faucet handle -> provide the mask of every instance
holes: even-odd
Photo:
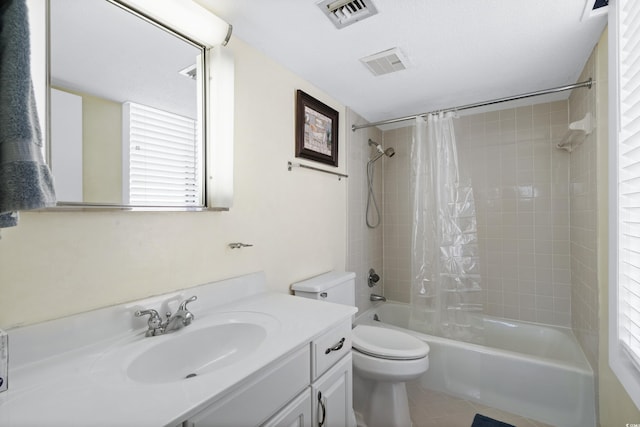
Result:
[[[179,312],[183,312],[183,317],[182,322],[184,326],[187,326],[192,322],[195,317],[187,308],[187,304],[196,300],[197,300],[197,296],[193,296],[183,301],[180,305],[178,309]]]
[[[133,314],[137,317],[141,317],[146,315],[150,316],[147,322],[150,329],[156,329],[160,327],[162,323],[162,321],[157,311],[153,309],[148,309],[146,310],[138,310]]]
[[[197,300],[197,296],[193,296],[189,298],[181,302],[181,303],[179,306],[178,310],[187,311],[187,304],[196,300]]]

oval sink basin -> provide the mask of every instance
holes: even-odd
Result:
[[[186,330],[180,335],[153,346],[136,357],[127,368],[127,376],[136,382],[149,383],[161,383],[175,381],[196,376],[231,365],[250,355],[263,342],[267,335],[266,329],[259,325],[251,323],[227,323],[208,327],[190,332]]]
[[[266,314],[255,312],[222,312],[196,319],[192,324],[177,331],[154,337],[144,337],[142,332],[129,336],[114,344],[93,363],[90,374],[103,384],[124,384],[132,382],[147,384],[159,384],[188,380],[194,377],[220,371],[242,361],[251,355],[259,355],[260,348],[279,327],[280,323],[277,319]]]

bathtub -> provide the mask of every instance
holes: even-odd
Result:
[[[595,397],[593,372],[576,339],[570,329],[483,316],[476,319],[484,328],[484,345],[461,342],[409,330],[409,304],[386,301],[358,315],[355,324],[368,324],[403,330],[427,342],[430,347],[430,367],[420,380],[422,387],[443,392],[555,426],[562,427],[595,427]],[[380,321],[373,320],[376,314]]]

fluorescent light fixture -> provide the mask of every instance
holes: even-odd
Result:
[[[210,120],[207,121],[208,143],[206,156],[207,166],[206,186],[207,190],[207,206],[215,208],[229,208],[233,205],[234,131],[234,57],[229,49],[220,46],[210,50],[210,78],[209,93],[216,95],[207,97],[210,101],[208,111]]]
[[[174,29],[195,41],[210,47],[227,44],[232,33],[232,26],[205,8],[190,0],[117,0],[170,27]]]

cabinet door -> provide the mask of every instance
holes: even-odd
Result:
[[[352,360],[350,353],[312,384],[313,412],[313,427],[350,427],[354,426],[353,420],[352,399]]]
[[[308,388],[291,402],[277,414],[264,424],[263,427],[311,427],[311,406],[312,402],[311,395],[311,389]]]

